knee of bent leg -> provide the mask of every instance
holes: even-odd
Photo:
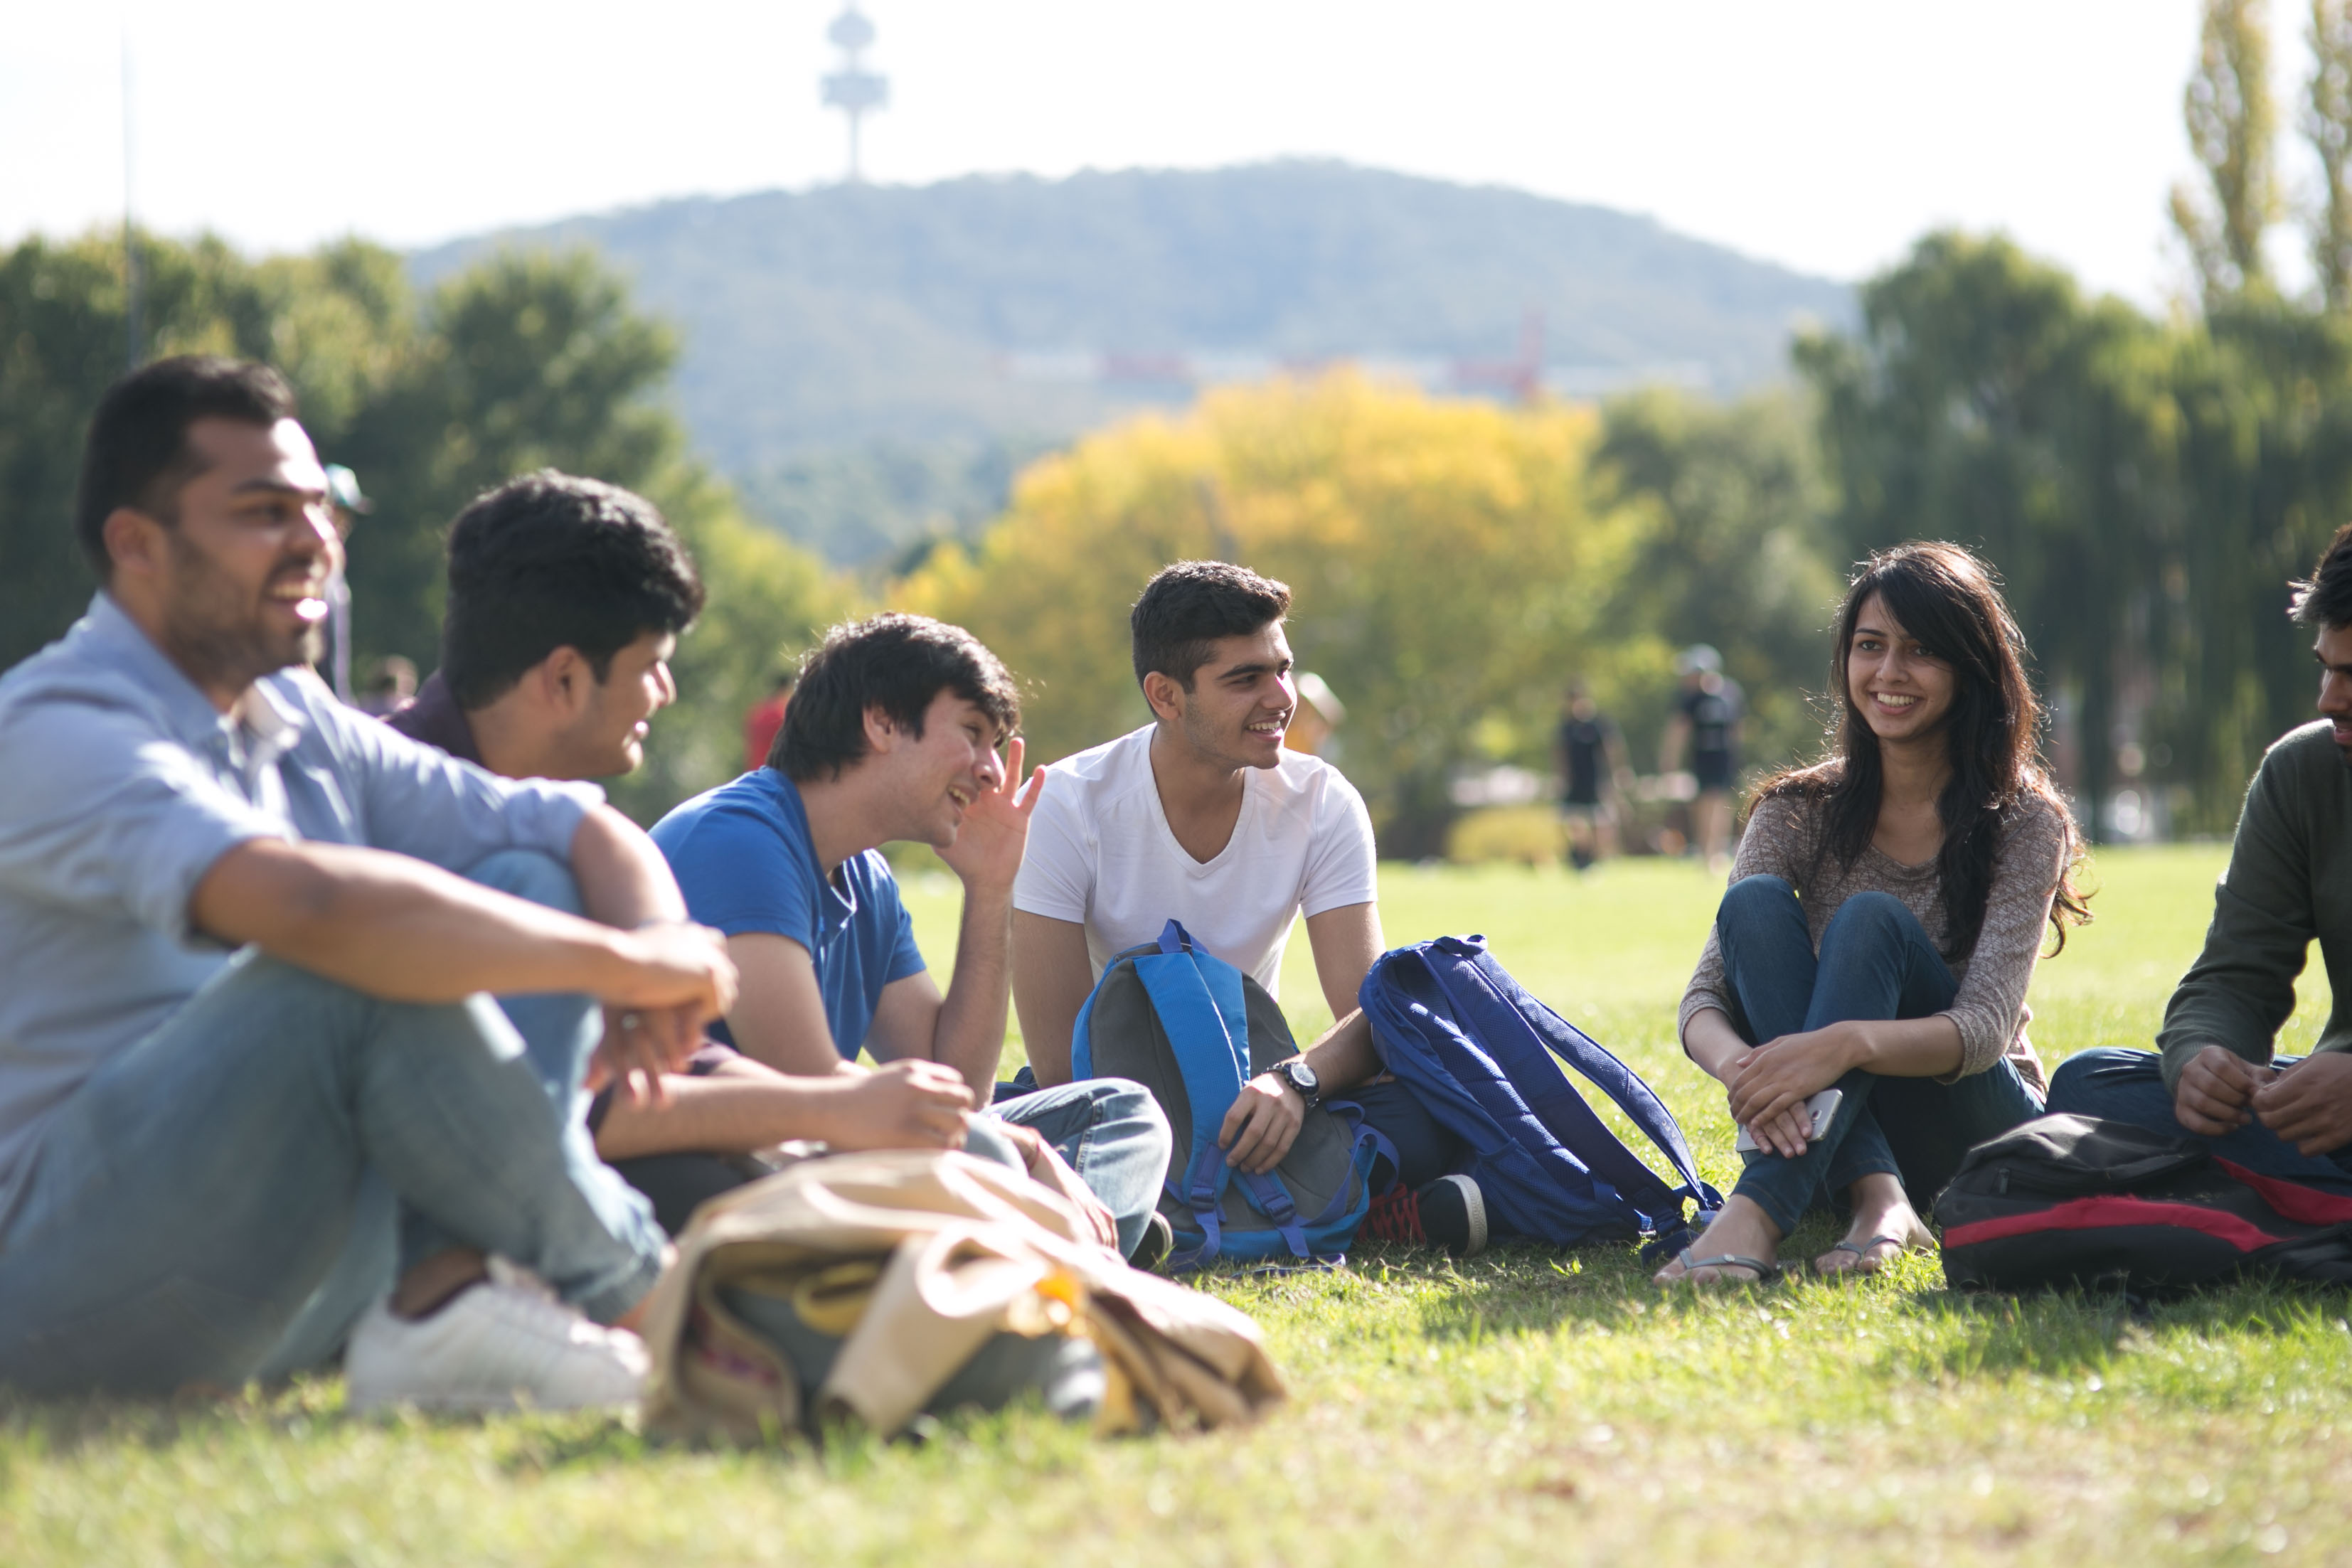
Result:
[[[1718,924],[1740,922],[1795,907],[1795,894],[1792,884],[1778,875],[1758,873],[1741,879],[1728,887],[1719,906]]]
[[[468,880],[538,904],[579,915],[583,907],[577,883],[570,866],[556,857],[537,850],[513,849],[494,852],[464,873]]]
[[[2123,1047],[2101,1047],[2081,1051],[2063,1061],[2052,1076],[2044,1111],[2053,1113],[2096,1114],[2103,1083],[2112,1083],[2117,1075],[2139,1072],[2154,1065],[2149,1053]]]
[[[1138,1082],[1123,1079],[1112,1078],[1089,1081],[1095,1101],[1095,1122],[1097,1127],[1116,1130],[1127,1136],[1152,1143],[1163,1157],[1172,1149],[1172,1133],[1164,1111],[1147,1089]]]
[[[1907,906],[1893,894],[1874,890],[1855,894],[1843,902],[1832,915],[1824,930],[1822,946],[1825,955],[1834,943],[1890,940],[1903,938],[1918,923]]]

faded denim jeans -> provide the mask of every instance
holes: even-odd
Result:
[[[595,1159],[572,1108],[602,1019],[589,998],[566,996],[429,1005],[384,1002],[247,949],[161,1028],[107,1063],[75,1092],[45,1135],[21,1201],[0,1239],[0,1380],[27,1393],[166,1393],[191,1384],[226,1386],[305,1362],[296,1340],[331,1346],[359,1311],[391,1283],[394,1197],[408,1249],[464,1242],[524,1264],[591,1316],[609,1322],[638,1301],[658,1274],[663,1239],[646,1205]],[[537,852],[506,852],[477,867],[475,879],[557,906],[577,907],[569,870]]]

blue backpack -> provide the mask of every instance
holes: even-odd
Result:
[[[1289,1261],[1329,1260],[1343,1253],[1370,1206],[1369,1176],[1380,1139],[1351,1118],[1325,1106],[1310,1110],[1291,1149],[1273,1171],[1254,1175],[1232,1169],[1216,1140],[1224,1118],[1247,1080],[1297,1052],[1280,1007],[1252,978],[1198,947],[1179,922],[1170,920],[1157,943],[1129,949],[1109,964],[1079,1014],[1071,1041],[1074,1077],[1117,1076],[1140,1083],[1150,1092],[1171,1121],[1174,1146],[1159,1207],[1174,1230],[1173,1269],[1196,1268],[1219,1259]]]
[[[1562,1246],[1609,1239],[1655,1238],[1646,1252],[1671,1249],[1693,1221],[1684,1215],[1685,1199],[1695,1201],[1702,1221],[1721,1207],[1721,1196],[1699,1178],[1679,1124],[1651,1089],[1612,1054],[1520,987],[1486,952],[1483,936],[1444,937],[1392,950],[1378,959],[1360,988],[1359,1000],[1371,1023],[1374,1045],[1388,1070],[1407,1085],[1436,1121],[1465,1142],[1472,1153],[1463,1171],[1476,1182],[1496,1229]],[[1587,1105],[1559,1065],[1562,1060],[1603,1091],[1667,1158],[1682,1184],[1672,1187],[1623,1145]]]

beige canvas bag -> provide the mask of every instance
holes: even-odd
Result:
[[[1134,1270],[1090,1239],[1084,1218],[1061,1197],[1006,1166],[960,1154],[887,1151],[816,1157],[708,1202],[698,1213],[650,1301],[644,1332],[654,1361],[644,1404],[649,1427],[751,1441],[793,1435],[804,1425],[799,1383],[780,1352],[723,1304],[722,1287],[790,1299],[804,1322],[846,1336],[814,1402],[817,1414],[851,1416],[881,1435],[895,1435],[976,1351],[998,1333],[1083,1335],[1099,1349],[1110,1387],[1095,1421],[1097,1432],[1216,1426],[1249,1420],[1286,1394],[1253,1320],[1234,1308],[1171,1281]]]

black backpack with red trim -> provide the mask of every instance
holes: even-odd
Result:
[[[1955,1288],[2013,1291],[2053,1287],[2116,1288],[2136,1294],[2161,1293],[2258,1273],[2329,1283],[2352,1283],[2352,1197],[2257,1174],[2213,1155],[2202,1141],[2101,1118],[2052,1113],[1971,1149],[1935,1204],[1948,1281]]]

